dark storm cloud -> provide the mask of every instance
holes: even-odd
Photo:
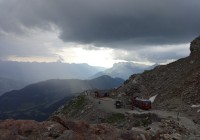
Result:
[[[189,42],[195,37],[200,34],[200,15],[199,17],[200,9],[200,0],[167,0],[165,1],[157,0],[86,0],[0,0],[0,29],[5,32],[24,33],[23,27],[30,28],[41,28],[45,30],[50,30],[53,23],[60,31],[60,38],[65,41],[68,42],[93,43],[101,46],[105,44],[110,47],[122,47],[121,45],[114,45],[120,42],[124,43],[123,47],[137,44],[145,45],[166,44],[173,44]]]

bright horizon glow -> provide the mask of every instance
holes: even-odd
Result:
[[[23,62],[30,62],[47,63],[51,63],[55,62],[66,63],[72,64],[73,63],[77,64],[81,64],[85,63],[91,66],[95,66],[107,68],[111,68],[113,65],[113,64],[121,62],[130,62],[140,64],[149,65],[149,66],[154,64],[156,63],[148,62],[142,62],[132,61],[118,60],[114,60],[110,59],[108,62],[108,60],[104,60],[107,62],[105,64],[103,60],[102,62],[102,59],[92,59],[87,62],[84,62],[91,58],[94,56],[87,56],[87,58],[83,59],[75,57],[76,59],[72,60],[74,59],[70,60],[68,58],[65,62],[65,58],[49,57],[42,57],[38,56],[28,57],[9,56],[5,61]],[[166,64],[171,62],[173,61],[170,61],[168,62],[162,64]],[[97,60],[101,63],[96,63],[96,61]],[[97,56],[94,57],[98,57],[98,54]],[[86,52],[85,54],[87,54]],[[82,55],[84,55],[83,53]]]
[[[57,52],[57,56],[58,55],[62,58],[63,62],[68,63],[86,63],[92,66],[100,66],[108,68],[113,66],[112,65],[116,62],[112,57],[112,49],[102,48],[94,50],[95,49],[88,50],[90,49],[84,49],[84,46],[80,45],[78,45],[78,46],[70,48],[63,48],[61,51]]]
[[[64,42],[58,37],[60,32],[55,29],[53,31],[49,31],[43,32],[45,31],[37,29],[35,30],[28,30],[28,36],[16,36],[13,34],[7,34],[4,39],[9,41],[7,43],[11,46],[16,47],[15,52],[0,59],[6,61],[30,62],[47,62],[45,63],[51,62],[74,63],[79,64],[86,63],[92,66],[98,66],[107,68],[111,68],[114,63],[123,62],[131,62],[140,64],[151,65],[156,64],[144,57],[140,54],[141,52],[146,54],[146,48],[138,50],[131,50],[115,49],[106,47],[97,47],[92,44],[82,44],[70,42]],[[157,54],[167,52],[173,52],[174,50],[178,53],[187,53],[187,51],[181,51],[187,49],[187,44],[176,45],[176,48],[174,48],[174,45],[160,46],[153,47],[147,52],[152,54],[155,53]],[[175,60],[171,59],[163,63],[164,65]],[[12,38],[12,43],[8,40]],[[131,55],[132,59],[129,58]]]

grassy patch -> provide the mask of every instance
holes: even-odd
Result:
[[[143,74],[146,74],[150,72],[150,70],[144,70]]]
[[[113,124],[115,123],[119,123],[125,121],[125,117],[124,114],[118,113],[114,113],[116,114],[113,114],[105,119],[105,122]]]
[[[85,97],[83,96],[79,96],[74,99],[75,100],[70,101],[68,105],[64,106],[63,110],[62,108],[62,113],[65,114],[67,114],[71,112],[72,113],[77,111],[83,107],[85,102]]]
[[[144,117],[146,118],[141,118],[134,121],[133,126],[135,127],[142,126],[146,127],[152,123],[152,120],[148,117]]]
[[[78,109],[82,107],[83,107],[85,101],[85,97],[83,96],[79,96],[77,100],[76,99],[76,103],[75,101],[72,107],[75,109]]]

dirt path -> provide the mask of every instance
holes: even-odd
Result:
[[[116,109],[115,104],[115,100],[111,98],[94,98],[91,96],[87,96],[89,100],[93,102],[97,109],[100,109],[110,113],[121,113],[126,114],[124,113],[133,114],[139,114],[152,113],[157,115],[161,118],[168,118],[170,117],[174,119],[177,119],[177,112],[168,111],[162,110],[153,110],[146,111],[138,109],[133,110],[121,108],[120,109]],[[177,120],[180,124],[185,126],[187,128],[191,130],[193,130],[199,133],[200,128],[189,118],[184,115],[185,114],[179,114],[179,121]],[[99,105],[99,101],[101,102]]]
[[[94,98],[91,96],[87,96],[89,100],[93,102],[95,104],[96,108],[103,110],[109,113],[111,112],[116,113],[122,113],[124,114],[125,112],[129,111],[129,109],[125,109],[121,108],[120,109],[116,109],[115,104],[115,100],[111,98]],[[99,103],[100,100],[100,105]]]

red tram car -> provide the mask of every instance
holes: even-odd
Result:
[[[134,97],[132,100],[132,108],[134,108],[134,106],[144,110],[148,110],[151,109],[151,101],[146,99],[143,99],[138,97]]]

